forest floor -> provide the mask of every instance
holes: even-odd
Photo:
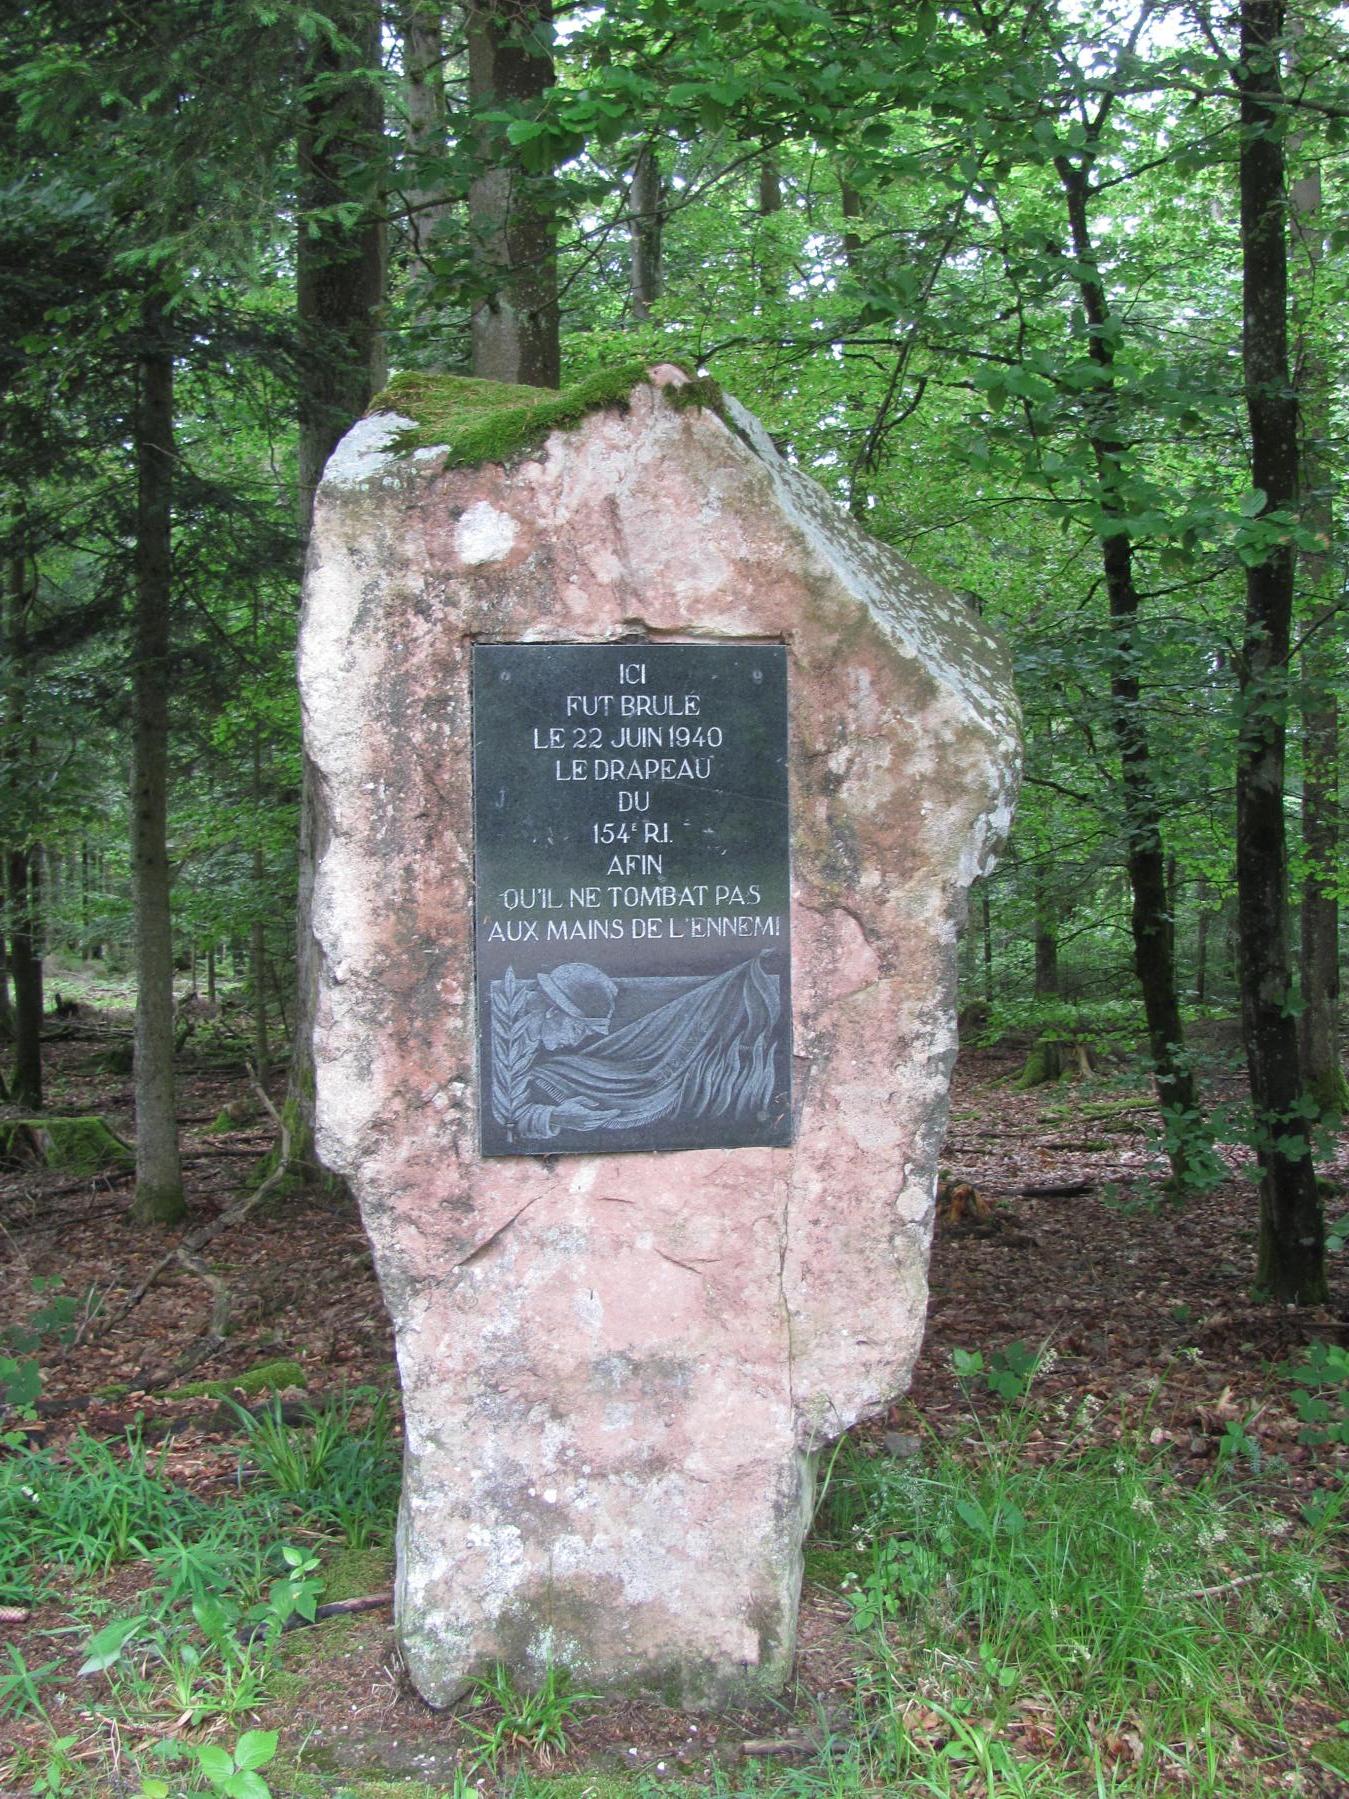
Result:
[[[1302,1443],[1289,1367],[1349,1345],[1349,1269],[1337,1258],[1330,1306],[1298,1314],[1251,1300],[1256,1195],[1241,1151],[1231,1151],[1232,1179],[1180,1211],[1152,1203],[1158,1160],[1143,1081],[1131,1071],[1019,1093],[1013,1084],[1025,1047],[963,1053],[956,1072],[945,1166],[983,1202],[972,1215],[941,1220],[934,1245],[927,1339],[907,1398],[858,1434],[858,1455],[902,1471],[948,1457],[1014,1456],[1021,1474],[1125,1443],[1177,1488],[1258,1507],[1263,1530],[1296,1532],[1338,1507],[1349,1475],[1342,1449]],[[401,1673],[387,1604],[285,1635],[256,1701],[210,1707],[164,1697],[161,1672],[129,1653],[107,1673],[77,1676],[94,1630],[139,1608],[156,1569],[131,1550],[103,1576],[43,1566],[0,1623],[0,1794],[137,1792],[155,1739],[230,1744],[247,1727],[279,1730],[282,1752],[265,1772],[275,1794],[459,1794],[496,1783],[577,1796],[681,1788],[793,1793],[880,1790],[895,1777],[841,1778],[883,1671],[902,1684],[904,1610],[882,1606],[869,1634],[858,1629],[869,1563],[845,1575],[827,1539],[808,1559],[795,1689],[772,1710],[710,1718],[632,1702],[561,1706],[566,1746],[481,1760],[485,1731],[511,1736],[492,1703],[450,1715],[426,1709]],[[246,1491],[252,1454],[236,1414],[215,1397],[167,1398],[173,1368],[208,1327],[213,1293],[181,1265],[165,1269],[125,1317],[118,1311],[181,1235],[129,1225],[130,1182],[118,1173],[79,1178],[20,1158],[0,1171],[0,1327],[30,1316],[56,1293],[78,1301],[81,1341],[41,1346],[42,1400],[26,1431],[36,1451],[60,1464],[87,1438],[118,1442],[137,1429],[155,1444],[153,1477],[214,1504]],[[1038,1698],[1009,1692],[984,1704],[965,1675],[958,1702],[915,1674],[899,1711],[911,1773],[904,1790],[940,1793],[1349,1792],[1344,1659],[1282,1700],[1256,1698],[1200,1773],[1174,1746],[1160,1765],[1128,1715],[1095,1721],[1086,1758]],[[231,1327],[226,1349],[192,1370],[192,1380],[232,1380],[282,1357],[299,1365],[311,1404],[345,1391],[363,1419],[374,1388],[397,1401],[391,1335],[359,1220],[350,1206],[318,1191],[287,1191],[213,1239],[209,1267],[229,1288]],[[274,1126],[250,1098],[240,1052],[212,1024],[184,1046],[179,1094],[192,1225],[211,1220],[256,1184]],[[125,1137],[132,1131],[130,1077],[107,1072],[108,1048],[125,1040],[126,1017],[83,1011],[51,1034],[48,1115],[98,1114]],[[297,1521],[286,1540],[316,1548],[325,1601],[382,1592],[392,1580],[387,1530],[357,1531],[355,1548]],[[1318,1601],[1339,1611],[1328,1638],[1341,1641],[1347,1587],[1341,1528],[1319,1535]],[[1215,1025],[1205,1045],[1210,1096],[1239,1104],[1234,1037]],[[1211,1595],[1250,1594],[1258,1582],[1210,1530]],[[1344,1151],[1324,1168],[1337,1189],[1349,1188]],[[988,1390],[1000,1370],[1012,1397]],[[228,1104],[243,1116],[213,1129]]]

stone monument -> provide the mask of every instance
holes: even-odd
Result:
[[[322,970],[315,1037],[318,1150],[357,1194],[396,1331],[406,1427],[396,1626],[414,1684],[439,1706],[498,1661],[528,1684],[559,1664],[583,1684],[717,1706],[779,1689],[789,1673],[815,1461],[821,1446],[904,1391],[922,1334],[936,1167],[953,1056],[955,952],[970,881],[987,867],[1009,823],[1017,760],[1016,711],[1004,656],[977,617],[838,513],[734,400],[665,366],[556,396],[465,381],[409,381],[352,430],[329,462],[315,508],[300,656],[306,740],[321,804],[313,917]]]

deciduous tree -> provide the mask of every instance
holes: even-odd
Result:
[[[1236,848],[1243,1026],[1261,1176],[1258,1282],[1273,1298],[1305,1305],[1326,1299],[1324,1216],[1311,1153],[1308,1100],[1302,1078],[1293,997],[1284,805],[1287,720],[1291,685],[1290,650],[1296,564],[1293,529],[1299,498],[1297,405],[1288,356],[1288,228],[1281,55],[1285,14],[1279,0],[1241,0],[1239,49],[1234,78],[1240,98],[1240,184],[1244,391],[1250,427],[1252,485],[1266,530],[1246,573],[1246,613],[1240,672],[1241,713],[1236,774]]]

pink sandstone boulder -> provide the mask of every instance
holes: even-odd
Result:
[[[410,420],[379,412],[356,425],[329,462],[314,517],[300,658],[305,733],[322,809],[313,917],[322,968],[315,1042],[318,1150],[357,1193],[395,1329],[407,1428],[396,1597],[397,1632],[413,1682],[432,1705],[452,1704],[472,1677],[503,1661],[528,1685],[558,1664],[586,1688],[654,1692],[687,1704],[724,1705],[780,1688],[789,1673],[816,1457],[821,1447],[904,1391],[922,1336],[936,1169],[955,1045],[955,956],[971,879],[987,870],[1010,821],[1017,766],[1017,716],[1006,659],[963,604],[851,524],[820,489],[780,459],[759,423],[737,405],[674,406],[680,371],[659,368],[622,403],[595,411],[511,463],[449,468],[434,449],[402,449]],[[789,672],[794,1142],[791,1147],[494,1157],[479,1154],[470,665],[473,642],[610,642],[781,642]]]

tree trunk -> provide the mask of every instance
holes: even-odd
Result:
[[[1048,876],[1041,862],[1037,862],[1033,871],[1035,920],[1034,939],[1034,993],[1036,998],[1057,998],[1060,992],[1057,927],[1058,914]]]
[[[81,925],[80,952],[82,961],[89,961],[91,954],[91,889],[90,854],[87,840],[82,840],[80,854],[80,915]]]
[[[251,934],[250,967],[250,984],[253,1015],[253,1048],[255,1071],[260,1085],[266,1085],[270,1075],[270,1050],[267,1008],[267,964],[265,923],[261,917],[254,917]],[[263,877],[260,852],[254,850],[254,878],[260,882]]]
[[[1257,1284],[1275,1300],[1302,1305],[1325,1300],[1324,1221],[1310,1147],[1291,994],[1284,800],[1286,713],[1295,564],[1292,545],[1275,537],[1246,576],[1246,620],[1239,679],[1241,708],[1236,771],[1238,924],[1243,1027],[1261,1180]],[[1265,496],[1261,517],[1295,510],[1298,498],[1298,419],[1288,362],[1288,263],[1279,48],[1284,12],[1277,0],[1241,0],[1241,53],[1235,77],[1240,96],[1241,140],[1239,168],[1243,295],[1243,376],[1252,450],[1252,485]]]
[[[42,937],[38,947],[40,955],[47,956],[59,947],[63,951],[67,946],[66,934],[62,927],[62,914],[64,898],[62,859],[59,852],[44,844],[39,849],[39,878],[43,899],[41,913]]]
[[[479,117],[474,130],[479,172],[469,187],[469,211],[481,296],[473,310],[473,373],[481,378],[552,388],[560,383],[559,314],[551,171],[531,172],[500,126]],[[476,114],[504,107],[533,107],[553,83],[551,0],[467,0],[470,105]]]
[[[1318,272],[1323,258],[1320,166],[1312,161],[1307,173],[1290,184],[1297,321],[1294,364],[1301,433],[1301,519],[1317,538],[1316,548],[1304,548],[1298,555],[1304,591],[1301,690],[1303,786],[1302,829],[1304,872],[1301,899],[1300,967],[1301,989],[1300,1047],[1306,1089],[1323,1118],[1343,1114],[1349,1104],[1349,1088],[1341,1066],[1338,1019],[1340,992],[1338,894],[1340,873],[1338,679],[1343,653],[1330,551],[1333,526],[1330,472],[1323,449],[1330,432],[1329,399],[1331,384],[1313,313]]]
[[[351,46],[336,48],[321,38],[311,52],[308,89],[297,147],[301,183],[297,257],[297,323],[300,340],[314,366],[315,386],[300,395],[299,486],[301,546],[307,548],[315,493],[324,465],[337,442],[363,412],[384,376],[381,318],[385,277],[385,235],[376,194],[357,199],[350,186],[381,153],[382,106],[375,77],[380,61],[379,9],[363,0],[347,0],[338,19]],[[292,1038],[286,1104],[294,1167],[314,1171],[312,1144],[314,1085],[312,1033],[318,986],[317,949],[312,937],[312,897],[316,860],[316,776],[307,758],[303,762],[297,888],[296,1025]],[[236,940],[231,946],[231,966],[237,980],[244,949]]]
[[[41,1029],[43,1010],[41,947],[36,889],[40,851],[25,841],[9,846],[6,862],[10,963],[15,993],[14,1019],[15,1065],[11,1096],[14,1102],[37,1110],[43,1104]],[[29,613],[36,596],[36,575],[30,560],[20,552],[11,558],[4,601],[6,775],[17,819],[23,819],[24,746],[28,737],[25,724]]]
[[[1120,790],[1125,832],[1125,857],[1132,898],[1131,925],[1135,969],[1143,1001],[1155,1087],[1164,1118],[1173,1192],[1208,1183],[1220,1173],[1200,1107],[1193,1073],[1186,1062],[1175,967],[1173,922],[1168,898],[1162,824],[1143,709],[1137,636],[1140,610],[1130,534],[1122,527],[1099,539],[1112,635],[1110,690],[1112,730],[1120,763]],[[1128,509],[1121,490],[1125,447],[1118,429],[1114,383],[1114,335],[1107,293],[1099,272],[1088,219],[1089,176],[1094,150],[1076,162],[1061,155],[1055,162],[1065,196],[1079,292],[1090,334],[1089,353],[1103,374],[1096,391],[1090,433],[1099,505],[1108,518],[1124,521]]]
[[[430,296],[436,238],[453,210],[445,198],[443,164],[448,148],[448,120],[444,72],[444,24],[441,6],[430,0],[403,0],[397,27],[401,38],[405,119],[404,137],[408,171],[403,196],[406,209],[407,240],[413,267],[418,277],[413,326],[421,366],[442,367],[445,359],[439,352],[439,310]]]
[[[643,144],[637,152],[628,194],[630,221],[630,287],[632,314],[636,321],[646,321],[661,291],[662,213],[662,181],[657,154],[649,144]]]
[[[175,1106],[171,882],[167,848],[168,718],[172,584],[171,515],[174,477],[173,360],[163,341],[163,302],[151,298],[141,307],[145,342],[139,362],[135,426],[137,482],[132,688],[133,715],[131,841],[137,994],[135,1033],[136,1187],[130,1214],[137,1223],[172,1222],[185,1214]]]
[[[41,1030],[43,1011],[42,963],[38,947],[37,859],[29,848],[11,850],[7,859],[7,882],[10,913],[10,956],[15,995],[15,1059],[11,1093],[13,1104],[37,1110],[43,1106],[43,1074],[41,1052]]]
[[[766,299],[783,293],[785,269],[776,231],[771,228],[758,236],[756,242],[756,256],[758,263],[758,285],[761,293]],[[783,211],[784,203],[779,160],[774,150],[765,149],[758,166],[757,208],[760,219],[768,220]]]
[[[1347,1109],[1349,1089],[1341,1066],[1338,1017],[1340,993],[1338,887],[1340,855],[1338,706],[1334,685],[1340,660],[1332,606],[1309,637],[1303,650],[1301,692],[1303,771],[1302,833],[1305,868],[1301,896],[1300,970],[1302,1001],[1299,1034],[1306,1090],[1321,1117],[1339,1116]]]
[[[1202,876],[1198,879],[1196,895],[1196,936],[1194,993],[1196,1004],[1203,1006],[1207,999],[1208,953],[1210,923],[1208,881]]]
[[[846,267],[851,275],[857,275],[860,268],[862,241],[858,233],[849,228],[849,222],[856,220],[862,216],[862,195],[845,177],[840,180],[840,206],[845,225],[842,242]]]
[[[0,1042],[13,1042],[15,1038],[15,1019],[10,990],[10,963],[7,932],[7,926],[0,926]]]
[[[254,1060],[256,1079],[265,1089],[270,1073],[270,1054],[267,1013],[267,969],[265,920],[259,908],[255,912],[251,932],[250,976],[254,1026]],[[260,727],[255,723],[253,729],[252,754],[252,797],[255,816],[260,814],[262,802],[262,768]],[[264,889],[265,867],[261,845],[254,843],[251,870],[256,906]],[[255,600],[254,609],[255,648],[258,628],[258,614]]]
[[[327,9],[344,40],[336,45],[320,33],[309,50],[305,96],[297,145],[300,215],[297,236],[297,323],[304,364],[299,406],[299,496],[302,545],[307,545],[314,493],[328,456],[384,379],[381,321],[385,278],[385,233],[378,194],[353,191],[353,182],[368,182],[370,163],[382,154],[382,109],[377,74],[380,64],[379,10],[365,0],[346,0]]]
[[[1340,990],[1338,890],[1340,856],[1338,703],[1334,685],[1341,660],[1331,605],[1316,634],[1308,638],[1302,656],[1302,721],[1303,777],[1302,833],[1305,867],[1301,897],[1300,969],[1302,997],[1300,1044],[1306,1090],[1322,1117],[1342,1115],[1349,1104],[1349,1088],[1341,1066],[1338,1017]]]

